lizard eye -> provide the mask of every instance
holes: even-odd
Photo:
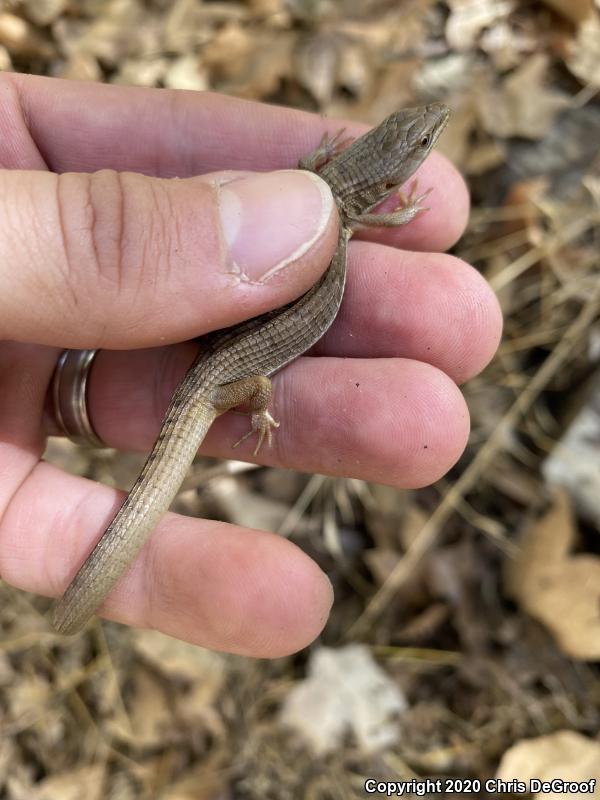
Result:
[[[421,147],[425,148],[429,145],[431,136],[428,133],[421,138],[420,143]]]

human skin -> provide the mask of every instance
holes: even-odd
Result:
[[[256,176],[253,171],[288,170],[318,143],[324,130],[358,135],[366,128],[301,112],[209,94],[114,87],[5,74],[0,77],[0,557],[1,577],[18,588],[59,596],[123,500],[123,493],[66,473],[41,460],[46,435],[56,431],[46,393],[57,358],[63,347],[101,347],[89,381],[89,412],[99,436],[112,448],[149,451],[171,396],[196,351],[189,339],[289,302],[310,287],[327,266],[336,244],[337,216],[326,186],[290,171]],[[481,370],[495,353],[502,326],[498,302],[482,277],[467,264],[442,252],[461,236],[469,212],[468,194],[462,178],[446,159],[434,152],[417,172],[419,190],[434,188],[427,200],[428,210],[404,228],[360,233],[349,247],[348,286],[339,318],[316,348],[274,376],[273,416],[281,422],[272,446],[252,457],[253,441],[247,441],[234,455],[263,464],[360,478],[401,487],[425,486],[442,476],[462,454],[469,431],[468,413],[458,385]],[[330,583],[314,562],[293,544],[272,534],[168,513],[101,609],[103,615],[128,624],[152,627],[205,647],[270,658],[296,651],[316,638],[325,623],[333,600]],[[201,450],[225,458],[249,424],[243,416],[226,414],[214,423]],[[288,265],[267,282],[259,277],[292,253]]]

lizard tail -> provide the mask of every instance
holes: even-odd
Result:
[[[188,397],[172,402],[156,442],[136,482],[119,510],[73,579],[62,597],[54,606],[51,623],[57,632],[68,635],[77,633],[124,573],[148,538],[158,521],[169,508],[208,430],[218,413],[211,404]]]

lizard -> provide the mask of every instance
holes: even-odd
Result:
[[[315,150],[299,160],[298,168],[316,172],[331,188],[339,216],[339,236],[334,256],[321,278],[301,297],[287,305],[199,338],[199,353],[173,394],[156,442],[129,494],[53,609],[52,624],[58,633],[73,634],[80,631],[127,569],[174,498],[210,426],[219,415],[242,404],[249,408],[250,430],[234,447],[253,434],[257,434],[256,456],[265,438],[271,444],[272,429],[279,426],[270,413],[271,375],[308,350],[325,334],[337,315],[344,293],[348,240],[359,227],[404,225],[426,208],[421,204],[430,190],[416,197],[416,182],[407,201],[400,190],[430,152],[450,117],[448,108],[440,103],[395,111],[379,125],[353,141],[342,138],[343,130],[332,137],[325,134]],[[397,207],[384,214],[373,210],[393,194],[399,195]]]

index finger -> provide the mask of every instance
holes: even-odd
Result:
[[[4,96],[0,112],[6,118],[12,108],[12,136],[0,138],[0,167],[32,168],[23,160],[43,157],[43,165],[57,173],[69,171],[87,172],[110,168],[120,171],[136,171],[156,177],[187,177],[222,169],[245,170],[270,170],[292,166],[316,145],[324,129],[323,118],[310,113],[206,92],[115,86],[17,74],[4,73],[0,78]],[[358,136],[369,128],[364,125],[348,125],[349,135]],[[15,128],[20,129],[23,142],[15,155]],[[344,123],[332,122],[334,131]],[[8,125],[0,122],[0,131]]]
[[[326,119],[312,113],[205,92],[113,86],[6,73],[0,77],[4,98],[0,108],[0,132],[9,127],[10,136],[0,136],[0,167],[25,169],[46,168],[58,173],[70,171],[87,172],[110,168],[120,171],[134,171],[158,177],[186,177],[223,169],[244,170],[271,170],[296,166],[298,159],[315,148],[325,130],[333,133],[343,127],[351,138],[367,131],[366,125]],[[424,189],[436,187],[428,201],[433,213],[420,215],[406,230],[378,232],[375,238],[405,247],[430,250],[446,249],[461,235],[468,213],[468,194],[461,176],[444,157],[434,152],[419,170],[419,183]]]

